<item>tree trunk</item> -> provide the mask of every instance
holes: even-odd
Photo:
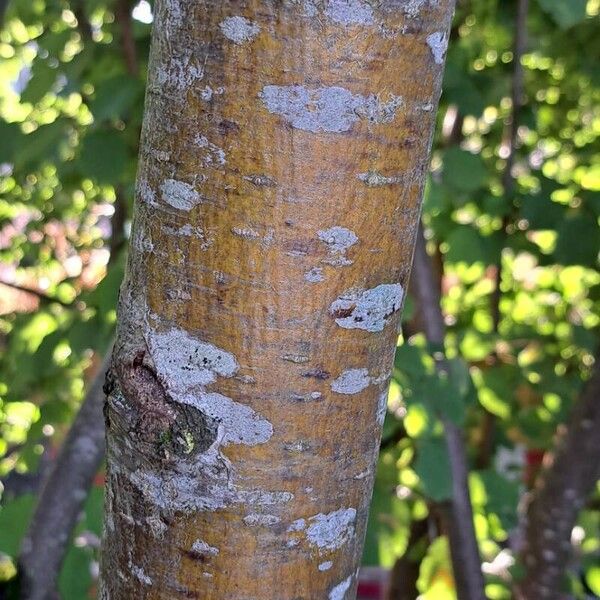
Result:
[[[250,0],[246,2],[162,0],[157,1],[129,263],[120,298],[118,331],[106,405],[108,468],[102,583],[102,598],[201,598],[205,600],[338,600],[354,597],[403,296],[408,279],[453,4],[452,0]]]

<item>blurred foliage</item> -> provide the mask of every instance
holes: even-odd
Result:
[[[391,567],[399,556],[409,556],[420,564],[416,586],[422,598],[455,598],[447,545],[439,514],[452,489],[440,415],[452,420],[467,432],[476,532],[485,563],[489,598],[510,598],[510,581],[520,573],[514,552],[520,515],[516,509],[559,425],[565,421],[594,360],[598,344],[600,276],[598,270],[600,194],[600,37],[598,31],[599,0],[532,0],[527,22],[529,39],[524,57],[524,105],[519,122],[512,189],[504,190],[512,73],[516,4],[514,0],[459,0],[451,37],[437,136],[426,190],[424,217],[428,246],[437,268],[447,326],[446,350],[451,368],[447,378],[436,374],[433,353],[419,330],[417,305],[409,300],[405,314],[405,334],[397,354],[365,552],[365,564]],[[0,580],[15,577],[14,559],[33,506],[33,495],[9,496],[9,480],[39,476],[55,454],[114,331],[116,299],[123,269],[122,237],[126,236],[131,210],[152,12],[151,3],[125,0],[11,0],[0,36],[0,283],[0,342],[0,476],[7,487],[0,514]],[[100,480],[91,493],[60,577],[63,598],[93,597],[102,511]],[[600,493],[583,510],[573,536],[577,556],[567,584],[576,598],[600,596]],[[427,533],[409,545],[414,524],[427,519]],[[498,266],[502,269],[499,305],[494,292]]]

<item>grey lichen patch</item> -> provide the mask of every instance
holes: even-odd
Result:
[[[213,88],[207,84],[200,92],[200,97],[204,100],[208,102],[212,100],[214,95],[222,95],[226,89],[220,86],[221,87]]]
[[[360,118],[364,118],[373,123],[388,123],[394,120],[397,108],[402,104],[401,98],[392,95],[388,101],[383,101],[376,95],[365,96],[354,94],[348,90],[338,86],[309,88],[301,85],[282,86],[266,85],[259,95],[267,110],[284,118],[294,128],[315,133],[321,132],[338,133],[349,131]]]
[[[434,63],[441,65],[444,61],[444,57],[447,49],[448,41],[448,36],[443,32],[436,32],[427,36],[426,40],[434,59]]]
[[[219,147],[211,142],[204,136],[200,134],[196,136],[195,141],[196,146],[204,150],[202,158],[203,165],[208,167],[221,166],[225,165],[226,161],[225,152]]]
[[[357,109],[359,115],[365,118],[372,123],[379,124],[385,124],[393,122],[395,118],[397,110],[403,105],[403,99],[402,97],[391,94],[389,100],[385,101],[378,96],[372,95],[365,98],[363,104]]]
[[[399,284],[382,284],[368,290],[350,290],[339,297],[330,305],[329,312],[335,319],[336,323],[341,327],[348,329],[361,329],[371,332],[378,332],[382,331],[392,315],[400,309],[403,297],[403,287]]]
[[[330,600],[345,600],[347,593],[351,586],[352,580],[352,576],[350,576],[330,590],[328,598]]]
[[[325,230],[321,230],[316,233],[319,240],[326,244],[330,256],[323,262],[337,266],[351,265],[354,262],[346,257],[346,251],[358,242],[358,238],[354,232],[346,228],[338,226],[334,226]]]
[[[301,518],[296,520],[291,523],[287,530],[289,532],[294,532],[303,531],[306,527],[306,520],[303,518]]]
[[[292,393],[289,398],[295,402],[308,402],[320,400],[322,398],[322,394],[318,391],[315,391],[304,394]]]
[[[427,5],[437,5],[440,0],[388,0],[384,6],[389,10],[394,10],[399,9],[406,15],[412,18],[417,16],[423,9]]]
[[[325,15],[333,22],[344,25],[372,25],[374,21],[373,9],[365,0],[328,0],[325,11]]]
[[[152,579],[146,574],[142,568],[136,565],[131,566],[131,571],[135,578],[142,583],[146,585],[152,585]]]
[[[310,360],[309,356],[305,355],[295,354],[286,354],[282,356],[283,360],[297,364],[302,364],[307,362]]]
[[[239,366],[234,355],[209,343],[204,342],[177,328],[172,328],[164,331],[157,331],[150,329],[148,333],[148,344],[155,367],[159,376],[178,392],[186,393],[199,386],[204,386],[214,383],[218,376],[225,377],[231,377],[237,373]]]
[[[319,549],[319,551],[333,551],[338,549],[349,541],[354,536],[355,530],[356,510],[353,508],[343,508],[326,514],[320,513],[314,516],[309,519],[310,524],[306,530],[306,534],[308,542]]]
[[[260,28],[257,24],[242,16],[235,16],[224,19],[219,26],[224,36],[231,41],[238,45],[252,40],[260,33]]]
[[[246,516],[243,519],[244,524],[250,527],[254,527],[263,526],[267,527],[276,524],[280,522],[280,518],[274,515],[266,514],[258,514],[254,513]]]
[[[386,386],[386,389],[380,394],[378,403],[376,419],[379,426],[383,426],[385,419],[387,411],[388,395],[388,386]]]
[[[369,171],[367,172],[358,174],[357,178],[369,187],[380,187],[402,183],[404,179],[403,175],[385,176],[378,172],[374,171]]]
[[[248,175],[243,177],[244,180],[248,181],[254,185],[258,187],[276,187],[277,183],[274,179],[266,175],[254,174],[252,175]]]
[[[203,415],[219,425],[223,432],[220,440],[222,444],[242,444],[253,445],[264,443],[269,440],[273,432],[272,424],[248,406],[237,402],[219,393],[206,391],[205,387],[214,383],[218,376],[228,378],[237,374],[240,367],[232,354],[213,345],[194,338],[185,331],[175,328],[164,331],[155,331],[151,329],[148,334],[147,343],[158,377],[166,383],[168,390],[174,401],[196,408]]]
[[[201,556],[217,556],[219,553],[219,549],[210,545],[201,539],[196,539],[192,545],[191,550],[192,553]]]
[[[246,240],[257,240],[261,238],[261,234],[257,231],[246,227],[232,227],[231,232],[238,237],[240,237]]]
[[[331,390],[339,394],[351,395],[359,393],[370,385],[371,381],[368,370],[365,367],[360,369],[350,369],[346,370],[336,379],[331,384]]]
[[[310,442],[303,440],[298,440],[290,443],[284,444],[284,449],[288,452],[295,454],[301,453],[310,450],[311,446]]]
[[[179,398],[181,402],[191,405],[198,409],[204,414],[223,425],[225,431],[222,442],[223,445],[232,444],[242,444],[251,446],[267,442],[273,436],[273,428],[271,423],[248,406],[234,401],[226,396],[215,392],[201,393],[194,395],[189,395]]]
[[[195,190],[193,186],[185,182],[179,181],[172,179],[166,179],[161,186],[161,196],[164,201],[171,206],[179,210],[189,211],[201,203],[202,199],[200,195]]]
[[[318,283],[324,281],[325,277],[324,277],[322,268],[314,267],[304,274],[304,278],[307,282],[314,283]]]

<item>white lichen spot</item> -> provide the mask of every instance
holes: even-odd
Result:
[[[385,176],[378,172],[374,171],[370,171],[368,172],[358,174],[357,178],[369,187],[381,187],[401,183],[405,180],[402,175],[389,176]]]
[[[165,331],[155,331],[150,329],[148,335],[148,343],[157,373],[165,381],[174,387],[175,391],[186,393],[198,386],[204,386],[214,383],[218,376],[229,378],[237,373],[239,366],[235,358],[232,354],[209,343],[204,342],[177,328],[172,328]]]
[[[261,234],[257,231],[246,227],[232,227],[231,232],[238,237],[248,240],[256,240],[261,238]]]
[[[322,241],[327,244],[329,251],[335,254],[341,254],[343,253],[352,246],[357,243],[358,238],[354,232],[346,228],[338,226],[335,226],[325,230],[321,230],[317,232],[318,238]]]
[[[369,475],[371,471],[368,469],[362,471],[353,477],[353,479],[358,480],[360,480],[359,481],[364,479]]]
[[[220,28],[224,36],[231,41],[238,45],[252,40],[259,34],[260,28],[257,24],[242,16],[234,16],[224,19],[220,24]]]
[[[250,514],[243,518],[243,522],[248,526],[252,527],[263,526],[268,526],[276,524],[280,522],[280,518],[274,515],[262,514]]]
[[[419,14],[426,4],[437,4],[439,0],[389,0],[388,9],[396,8],[399,6],[403,13],[410,17],[415,17]]]
[[[347,592],[350,588],[352,581],[352,576],[349,577],[337,585],[333,588],[331,590],[328,596],[329,600],[345,600]]]
[[[291,523],[287,530],[289,532],[294,532],[303,531],[306,527],[306,520],[303,518],[301,518],[296,520]]]
[[[387,411],[388,393],[388,389],[387,385],[385,391],[380,394],[378,404],[376,419],[379,426],[382,426],[385,420],[386,415]]]
[[[317,234],[318,239],[326,244],[330,257],[322,262],[336,266],[350,265],[354,262],[346,257],[346,251],[358,242],[358,238],[354,232],[346,228],[338,226],[335,226],[328,229],[318,231]]]
[[[252,490],[248,491],[241,491],[236,495],[239,502],[250,505],[256,505],[263,506],[283,504],[290,502],[295,496],[289,492],[277,491]]]
[[[300,85],[283,86],[267,85],[259,95],[268,112],[279,115],[291,124],[294,128],[315,133],[320,132],[336,133],[348,131],[362,117],[373,123],[388,123],[394,120],[397,108],[403,103],[401,98],[393,95],[385,102],[375,95],[365,96],[352,94],[349,90],[338,86],[310,88]]]
[[[205,387],[215,382],[218,376],[227,378],[232,377],[237,373],[239,366],[233,355],[209,343],[196,339],[183,330],[173,328],[163,332],[150,330],[147,341],[157,374],[166,384],[174,399],[179,402],[193,406],[222,425],[223,429],[222,443],[254,445],[268,441],[273,433],[272,425],[248,406],[237,402],[219,393],[205,391]]]
[[[436,32],[429,35],[426,39],[427,43],[431,50],[434,60],[436,64],[443,64],[445,54],[447,49],[448,41],[448,37],[445,33],[441,32]]]
[[[304,274],[304,278],[307,282],[316,283],[324,281],[325,277],[324,277],[322,268],[314,267]]]
[[[352,369],[346,370],[335,380],[331,383],[331,388],[335,393],[350,395],[359,393],[370,385],[371,381],[368,371],[365,367],[360,369]]]
[[[131,570],[132,574],[142,583],[146,585],[152,585],[152,580],[149,576],[145,574],[144,570],[140,567],[136,565],[132,565]]]
[[[211,101],[214,95],[222,95],[224,92],[224,87],[219,87],[214,89],[207,85],[200,91],[200,95],[202,99],[208,102]]]
[[[306,536],[310,544],[317,547],[322,551],[332,551],[338,549],[350,540],[354,535],[355,530],[354,525],[356,517],[356,510],[352,508],[341,509],[327,514],[320,513],[314,516],[309,519],[310,524],[306,531]]]
[[[284,445],[284,449],[289,452],[294,453],[298,453],[305,452],[311,448],[311,443],[304,440],[298,440]]]
[[[390,99],[384,102],[379,96],[371,95],[365,98],[362,106],[358,110],[359,115],[369,120],[369,122],[377,124],[385,124],[393,122],[395,118],[397,110],[403,105],[403,98],[390,93]]]
[[[329,570],[333,566],[333,562],[331,561],[326,561],[318,565],[318,570],[322,572]]]
[[[197,539],[192,545],[191,550],[195,553],[205,555],[215,556],[219,554],[219,549],[210,545],[201,539]]]
[[[374,22],[372,7],[364,0],[328,0],[325,14],[330,20],[336,23],[344,25],[372,25]]]
[[[225,433],[222,441],[223,445],[232,444],[241,444],[253,446],[267,442],[273,435],[273,427],[271,423],[262,417],[247,405],[236,402],[224,395],[213,392],[185,396],[180,398],[180,402],[196,407],[206,415],[223,425]]]
[[[217,165],[220,166],[225,165],[226,161],[225,152],[216,145],[212,143],[204,136],[199,134],[195,139],[195,144],[200,148],[204,149],[204,154],[202,159],[203,165],[209,167]]]
[[[189,211],[202,202],[201,197],[190,184],[172,179],[166,179],[161,186],[161,196],[164,201],[171,206],[179,210]]]
[[[350,290],[339,297],[330,305],[329,311],[339,326],[348,329],[361,329],[371,332],[379,332],[383,330],[391,316],[400,309],[403,297],[403,287],[399,284],[382,284],[374,288],[367,290]]]

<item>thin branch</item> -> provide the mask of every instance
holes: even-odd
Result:
[[[22,544],[19,564],[23,585],[22,600],[47,600],[54,597],[56,582],[69,541],[92,482],[104,455],[103,384],[111,353],[109,352],[93,382],[76,417],[58,456],[44,484],[27,534]]]
[[[41,303],[48,304],[56,303],[64,307],[71,308],[73,307],[73,303],[64,301],[56,297],[50,296],[39,290],[20,285],[15,283],[2,280],[0,280],[0,285],[8,287],[16,291],[28,293],[38,298]]]
[[[124,60],[128,74],[136,77],[138,73],[138,62],[134,36],[133,35],[131,13],[131,4],[130,0],[117,0],[115,7],[115,19],[121,31],[121,44]]]
[[[92,29],[85,13],[85,0],[72,0],[71,8],[77,20],[77,26],[84,43],[92,39],[93,35]]]
[[[527,44],[527,18],[529,7],[529,0],[517,0],[517,10],[515,18],[515,34],[513,48],[513,62],[511,100],[511,110],[507,119],[504,145],[506,149],[506,162],[501,178],[505,200],[511,202],[515,187],[515,178],[513,172],[516,154],[519,122],[524,102],[524,72],[522,60]],[[494,270],[494,286],[490,302],[490,309],[492,320],[492,331],[498,335],[502,317],[500,307],[502,296],[502,247]],[[494,433],[496,420],[496,416],[486,411],[484,415],[483,432],[476,462],[479,468],[485,468],[489,464],[493,448],[492,440]],[[510,223],[512,210],[503,217],[501,230],[503,238],[503,247],[507,238],[507,229]]]
[[[506,139],[504,143],[506,147],[506,161],[502,177],[503,192],[505,199],[509,199],[514,192],[515,182],[513,171],[515,161],[517,140],[520,117],[524,101],[524,70],[522,64],[522,60],[527,44],[527,16],[529,8],[529,0],[518,0],[515,21],[515,35],[513,51],[513,69],[512,76],[511,109],[506,125]],[[502,258],[500,254],[495,273],[495,286],[491,301],[491,309],[494,332],[498,332],[501,319],[500,309],[502,274]],[[509,223],[509,216],[503,218],[502,230],[506,238],[506,230]]]
[[[389,600],[413,600],[419,596],[417,585],[420,572],[420,565],[422,557],[416,557],[411,555],[407,550],[404,555],[397,560],[391,570],[389,588],[387,596]],[[422,520],[416,520],[411,523],[410,531],[407,549],[411,549],[415,548],[422,538],[426,537],[428,533],[428,522],[426,518]]]
[[[442,418],[452,477],[452,499],[451,514],[447,524],[452,563],[458,597],[462,600],[485,600],[484,583],[481,567],[481,561],[475,533],[472,508],[468,483],[469,472],[463,438],[460,430],[450,419]],[[427,253],[422,224],[417,231],[417,240],[413,265],[413,288],[422,312],[422,321],[425,335],[430,344],[437,346],[439,350],[435,357],[438,370],[448,372],[448,367],[443,351],[445,335],[445,325],[440,302],[441,298],[436,284],[430,257]]]
[[[518,586],[517,597],[523,600],[535,598],[548,598],[556,600],[568,597],[560,592],[561,584],[572,553],[571,534],[579,512],[600,478],[600,373],[600,354],[596,359],[593,373],[575,407],[569,426],[559,435],[551,462],[540,475],[527,510],[525,529],[525,541],[521,556],[527,574]]]

